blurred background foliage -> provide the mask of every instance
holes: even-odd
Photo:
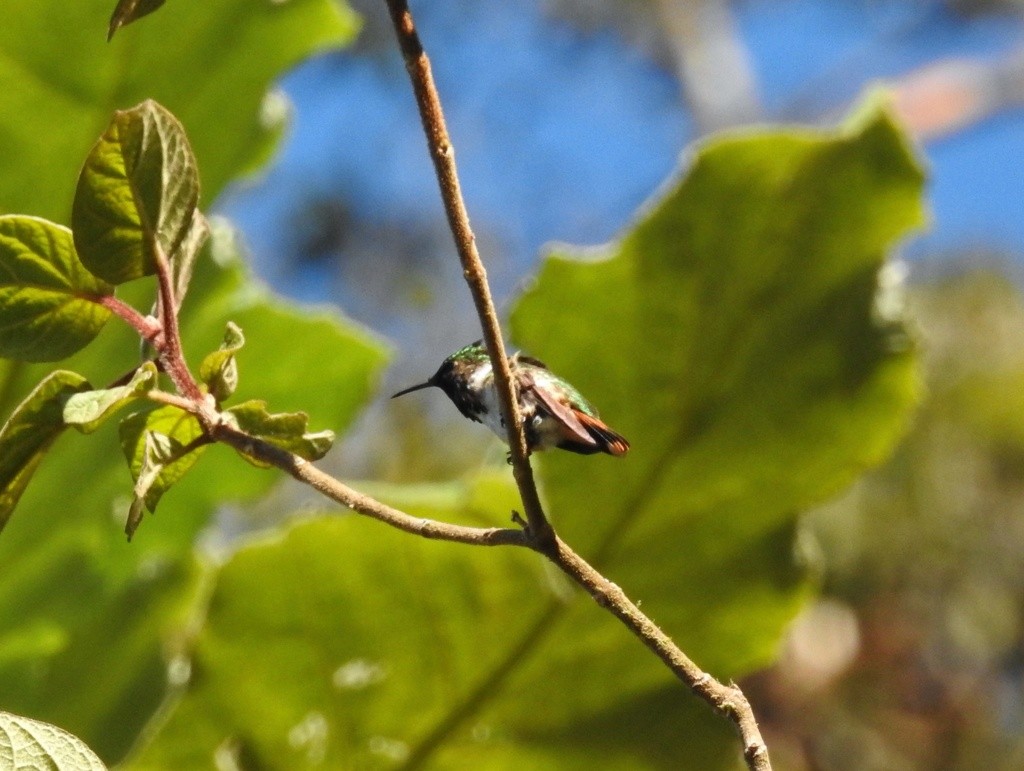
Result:
[[[1024,417],[1018,387],[1024,372],[1024,304],[1018,286],[993,271],[975,271],[913,287],[912,303],[925,355],[928,397],[918,412],[913,429],[887,465],[866,474],[845,496],[805,517],[802,534],[822,565],[823,594],[793,625],[778,664],[748,683],[782,768],[1017,768],[1024,760],[1024,667],[1021,547],[1024,534]]]
[[[888,348],[872,389],[830,403],[810,365],[772,420],[759,425],[735,398],[722,434],[676,448],[648,519],[600,521],[600,509],[619,475],[650,468],[641,442],[622,466],[609,459],[546,458],[541,469],[561,526],[716,673],[745,679],[779,769],[1019,768],[1024,750],[1019,500],[1024,474],[1020,344],[1024,313],[1016,282],[1024,240],[1022,37],[1021,3],[884,0],[438,2],[413,5],[439,81],[475,226],[499,297],[508,310],[548,240],[595,244],[619,235],[693,141],[710,131],[761,121],[834,124],[867,81],[886,80],[903,123],[925,146],[935,221],[886,273],[890,288],[910,272],[909,310],[924,363],[926,391],[909,434],[888,464],[863,476],[836,501],[797,517],[891,447],[911,389],[906,352]],[[437,767],[731,768],[737,760],[731,730],[677,688],[637,644],[530,556],[425,543],[323,510],[320,501],[214,447],[127,547],[119,537],[129,484],[113,432],[62,438],[0,540],[0,708],[51,721],[82,736],[109,762],[133,753],[127,767],[384,767],[429,760]],[[215,347],[229,318],[246,329],[241,396],[267,398],[272,408],[309,410],[313,428],[353,429],[328,462],[338,474],[410,511],[473,524],[504,524],[514,501],[499,445],[440,400],[385,404],[391,387],[422,379],[449,351],[478,336],[382,2],[358,0],[358,17],[329,0],[174,2],[103,44],[112,1],[6,0],[0,59],[0,208],[67,221],[76,169],[113,110],[153,96],[182,118],[199,156],[205,203],[238,224],[253,266],[278,295],[333,304],[395,344],[402,353],[385,376],[386,347],[370,331],[326,308],[315,318],[255,284],[240,263],[235,237],[224,223],[184,310],[186,345],[196,357]],[[602,314],[599,271],[551,262],[515,314],[514,339],[571,376],[631,438],[648,436],[651,420],[638,405],[638,373],[654,374],[696,397],[713,378],[714,355],[689,360],[698,373],[627,367],[619,352],[624,309]],[[856,302],[764,320],[753,312],[769,261],[737,264],[694,305],[675,307],[682,343],[711,351],[731,334],[784,332],[796,365],[820,341],[793,330],[892,341],[864,317],[873,283],[862,276],[845,284]],[[693,463],[718,465],[718,448],[764,438],[811,404],[832,404],[802,438],[835,445],[815,463],[755,440],[745,461],[707,481]],[[69,364],[100,384],[131,367],[136,343],[114,327]],[[2,414],[39,378],[42,369],[0,361]],[[761,385],[750,362],[725,376],[724,394]],[[685,222],[732,225],[713,196]],[[868,275],[896,231],[864,247]],[[282,135],[281,151],[263,174],[227,185],[266,159]],[[758,459],[795,469],[783,491]],[[579,305],[582,323],[561,330],[557,308]],[[835,198],[821,233],[844,234]],[[790,274],[819,294],[818,276],[780,272],[783,298]],[[703,341],[684,316],[713,321]],[[770,206],[759,213],[768,225],[782,224]],[[278,530],[296,512],[309,520]]]

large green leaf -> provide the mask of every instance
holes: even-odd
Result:
[[[355,16],[336,0],[296,0],[254,3],[249,0],[210,0],[169,3],[143,22],[121,30],[109,45],[105,38],[114,1],[5,0],[0,40],[0,132],[5,150],[0,157],[0,212],[30,213],[66,223],[81,162],[116,108],[126,109],[149,97],[168,107],[184,124],[198,159],[207,204],[231,178],[266,155],[268,142],[279,134],[280,127],[264,125],[259,110],[272,80],[310,53],[345,43],[356,29]]]
[[[87,437],[71,431],[51,452],[19,504],[20,510],[0,537],[0,691],[5,694],[4,708],[42,718],[74,731],[110,763],[121,757],[162,698],[168,674],[164,656],[185,622],[197,586],[192,554],[195,538],[219,505],[259,497],[282,478],[278,472],[255,469],[227,448],[211,447],[188,476],[162,497],[158,516],[148,519],[129,546],[122,533],[134,486],[120,449],[114,420]],[[342,431],[350,425],[375,387],[385,357],[377,340],[332,312],[321,311],[311,317],[250,282],[232,249],[230,234],[220,227],[211,252],[196,265],[196,281],[183,308],[184,347],[194,366],[217,345],[228,321],[237,321],[247,332],[246,348],[237,354],[241,363],[240,398],[263,398],[285,409],[305,409],[319,425]],[[138,341],[124,325],[117,325],[68,363],[98,382],[110,382],[138,363]],[[126,295],[142,307],[142,286],[128,285]],[[15,373],[18,382],[37,373],[30,368]],[[301,340],[316,340],[316,345],[296,345]]]
[[[646,212],[633,230],[598,256],[561,249],[547,259],[536,284],[517,305],[512,318],[515,338],[581,388],[634,446],[626,459],[583,459],[555,452],[541,461],[544,495],[562,535],[633,595],[696,660],[724,678],[740,675],[772,659],[781,627],[797,605],[787,532],[797,512],[839,491],[862,469],[883,459],[904,427],[919,386],[912,346],[893,308],[892,293],[878,288],[886,251],[923,220],[921,171],[898,130],[885,114],[870,112],[841,133],[783,132],[715,140],[698,150],[687,176]]]
[[[196,767],[230,736],[229,746],[249,765],[271,768],[326,768],[387,767],[384,746],[403,745],[443,713],[449,703],[472,688],[480,665],[496,666],[505,654],[499,636],[520,633],[532,622],[527,609],[541,607],[549,594],[540,564],[527,551],[508,549],[486,550],[427,543],[358,517],[317,518],[292,528],[284,538],[274,537],[243,548],[218,572],[207,621],[196,645],[193,671],[203,673],[191,683],[155,741],[128,768]],[[498,484],[481,506],[471,490],[455,485],[401,492],[396,502],[416,514],[466,520],[506,519],[516,497],[508,484]]]
[[[194,156],[184,129],[176,117],[151,99],[132,108],[115,112],[107,129],[89,153],[79,176],[72,212],[72,222],[75,244],[83,262],[92,273],[115,285],[156,273],[157,249],[169,265],[195,223],[203,223],[195,215],[199,194],[199,175]],[[201,241],[184,260],[190,263]]]
[[[98,303],[99,297],[112,294],[113,287],[92,275],[78,259],[70,230],[37,217],[7,215],[0,218],[0,356],[32,361],[55,361],[65,358],[91,342],[111,315],[110,311]]]
[[[304,521],[285,534],[242,548],[218,573],[206,623],[194,646],[192,670],[202,674],[182,690],[152,743],[128,764],[129,769],[198,767],[221,746],[254,766],[272,768],[387,768],[440,755],[433,767],[533,768],[684,767],[711,769],[728,767],[737,751],[730,727],[691,697],[612,617],[553,577],[536,556],[518,549],[481,549],[426,542],[352,516]],[[484,525],[505,523],[518,498],[507,478],[480,477],[472,483],[398,488],[368,487],[373,493],[417,515]],[[508,678],[535,666],[543,667],[548,681],[523,687]],[[660,689],[624,684],[627,676],[641,671],[660,682]],[[576,654],[573,639],[578,634],[603,643]],[[576,704],[574,719],[567,721],[548,702]],[[578,605],[571,627],[557,621]],[[543,644],[558,629],[559,646]]]

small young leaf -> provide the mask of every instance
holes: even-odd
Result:
[[[334,433],[330,430],[314,433],[307,433],[308,416],[305,412],[270,414],[266,408],[266,402],[259,400],[251,400],[235,406],[225,411],[225,417],[232,418],[238,429],[309,460],[318,460],[328,452],[334,441]],[[251,456],[243,453],[243,457],[259,466],[265,465]]]
[[[78,738],[62,729],[47,723],[0,711],[0,769],[73,769],[77,771],[105,771],[106,767],[97,755]]]
[[[80,261],[74,247],[71,230],[39,218],[17,215],[0,216],[0,330],[0,356],[30,361],[56,361],[71,355],[89,343],[98,333],[112,313],[93,299],[112,294],[113,287],[92,275]]]
[[[165,0],[119,0],[109,22],[107,40],[110,41],[118,29],[131,23],[156,10],[164,4]]]
[[[68,398],[91,387],[83,377],[73,372],[60,370],[47,375],[14,411],[0,430],[0,530],[2,530],[48,448],[64,429],[63,410]]]
[[[133,531],[132,516],[141,517],[142,504],[149,513],[154,512],[161,496],[195,464],[206,445],[202,440],[203,434],[202,428],[194,416],[173,406],[162,406],[128,415],[120,424],[121,445],[136,483],[136,499],[129,516],[129,537]]]
[[[113,284],[118,284],[157,272],[154,248],[159,248],[168,260],[178,253],[183,242],[193,240],[194,213],[199,197],[199,182],[196,162],[182,125],[170,112],[151,99],[129,110],[116,112],[107,130],[91,151],[80,174],[73,206],[72,221],[75,242],[83,262],[90,271]]]
[[[142,462],[133,491],[134,495],[126,522],[125,532],[130,542],[141,520],[144,512],[146,497],[168,463],[173,462],[177,448],[176,444],[170,437],[151,431],[144,432]]]
[[[201,363],[199,373],[200,378],[209,388],[214,397],[220,402],[230,397],[237,387],[238,381],[237,363],[234,355],[243,347],[245,340],[241,329],[232,322],[228,322],[223,341],[219,349],[207,355]]]
[[[78,393],[69,398],[64,407],[63,416],[65,424],[72,425],[82,433],[90,433],[95,430],[112,414],[118,409],[138,398],[150,388],[157,375],[156,365],[152,362],[145,362],[135,373],[130,382],[123,386],[107,389],[94,390]]]

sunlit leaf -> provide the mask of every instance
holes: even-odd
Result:
[[[120,424],[121,445],[136,483],[136,497],[142,499],[148,512],[153,512],[163,494],[186,474],[198,460],[206,445],[199,441],[203,436],[202,428],[194,416],[176,407],[167,405],[129,415]]]
[[[0,531],[5,526],[25,489],[50,446],[64,429],[63,412],[65,402],[73,395],[91,388],[86,380],[74,372],[58,370],[45,378],[14,411],[0,429]]]
[[[138,398],[152,387],[157,375],[156,365],[151,362],[145,362],[134,374],[131,380],[125,385],[112,388],[81,392],[73,395],[65,402],[63,416],[65,424],[73,426],[83,433],[90,433],[95,430],[117,410]]]
[[[71,771],[105,771],[106,767],[85,743],[63,729],[47,723],[0,711],[0,767],[28,771],[51,769]]]
[[[193,228],[194,212],[199,199],[199,179],[195,159],[181,123],[167,110],[152,100],[148,100],[131,109],[116,112],[107,129],[88,156],[80,174],[72,212],[72,224],[75,242],[83,262],[91,272],[115,285],[157,272],[155,248],[169,261]]]
[[[0,330],[0,356],[32,361],[56,361],[67,357],[93,340],[112,313],[97,302],[100,296],[112,294],[114,288],[92,275],[78,259],[70,230],[37,217],[8,215],[0,217]]]
[[[130,541],[141,521],[146,505],[146,498],[168,464],[172,463],[187,452],[184,448],[169,437],[152,431],[146,431],[144,435],[141,462],[133,492],[133,500],[130,506],[125,528],[125,533]]]
[[[625,459],[582,459],[554,452],[540,461],[545,496],[564,536],[636,597],[699,662],[724,677],[736,677],[773,659],[780,631],[798,604],[799,586],[786,537],[797,512],[836,493],[866,466],[881,461],[904,429],[919,388],[914,352],[898,314],[898,287],[886,286],[885,255],[898,239],[923,222],[922,174],[902,135],[886,115],[873,111],[841,133],[780,132],[710,141],[696,153],[686,176],[645,212],[635,227],[599,256],[563,248],[552,254],[512,315],[515,338],[593,398],[605,419],[633,443]]]
[[[153,12],[162,6],[166,0],[119,0],[109,21],[107,40],[109,41],[120,27],[127,25]]]
[[[450,768],[732,768],[737,751],[730,727],[694,699],[606,613],[573,592],[534,555],[520,549],[476,549],[415,539],[359,517],[328,517],[296,524],[284,535],[251,544],[238,552],[218,573],[206,627],[195,643],[193,667],[203,674],[172,697],[176,709],[135,762],[141,767],[191,767],[216,750],[225,734],[246,738],[234,751],[274,768],[304,767],[317,757],[323,767],[403,765]],[[413,515],[480,525],[505,524],[518,499],[510,479],[485,476],[464,484],[358,486]],[[548,700],[565,687],[565,662],[572,661],[572,695],[578,695],[577,740],[566,738],[564,723],[549,724]],[[635,689],[620,687],[624,676],[638,673],[661,678],[662,690],[651,695],[642,683]],[[593,643],[582,655],[549,644],[581,632]],[[618,707],[617,721],[587,731],[596,706]],[[549,684],[520,689],[521,669],[545,668]],[[569,630],[558,619],[567,608],[580,607]],[[505,722],[508,712],[524,714],[513,723]],[[603,685],[605,676],[618,685],[612,690]],[[268,586],[266,575],[281,577]],[[251,654],[257,639],[261,655]]]
[[[226,328],[224,338],[218,350],[207,355],[201,363],[199,373],[200,380],[208,386],[211,392],[218,401],[222,401],[230,397],[238,386],[238,370],[235,355],[244,345],[245,339],[241,329],[234,322],[229,322]]]
[[[236,427],[249,434],[309,460],[317,460],[323,457],[330,449],[334,441],[334,433],[329,430],[313,433],[306,431],[308,423],[308,415],[302,412],[271,414],[263,400],[251,400],[235,406],[225,411],[225,417],[232,419]],[[256,458],[247,454],[242,455],[250,461],[260,463]]]

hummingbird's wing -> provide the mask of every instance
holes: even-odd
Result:
[[[615,456],[625,455],[631,446],[627,440],[608,426],[596,416],[575,408],[558,399],[548,388],[538,386],[531,372],[527,369],[516,368],[521,392],[530,392],[536,400],[538,406],[558,421],[563,436],[557,447],[582,454],[591,454],[602,452]],[[515,363],[523,363],[545,369],[544,365],[536,359],[517,355]],[[583,401],[577,392],[576,397]]]
[[[599,449],[598,444],[587,430],[578,417],[579,413],[559,401],[542,388],[535,387],[535,381],[530,373],[520,370],[518,374],[521,391],[528,391],[533,394],[540,406],[560,423],[568,435],[566,439],[570,441]]]

